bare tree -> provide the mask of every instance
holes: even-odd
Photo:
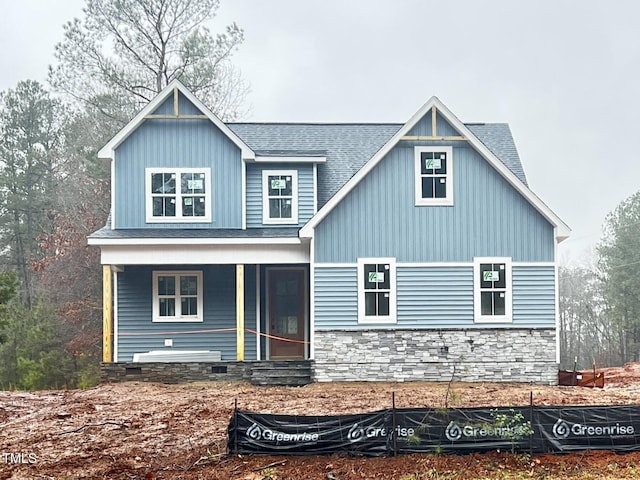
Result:
[[[238,71],[229,60],[243,40],[243,31],[234,23],[226,27],[225,32],[213,36],[204,24],[214,17],[220,0],[86,0],[83,19],[75,19],[64,26],[64,40],[55,46],[55,54],[58,64],[50,67],[49,80],[53,87],[92,107],[108,118],[115,119],[122,127],[141,106],[145,104],[173,79],[179,79],[203,100],[222,120],[234,120],[243,112],[243,104],[248,91]]]

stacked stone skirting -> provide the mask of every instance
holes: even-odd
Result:
[[[223,380],[227,381],[240,380],[250,380],[253,362],[177,363],[148,362],[143,363],[133,362],[120,362],[116,363],[101,363],[101,382],[108,382],[137,381],[168,383],[178,383],[204,381],[214,381]]]
[[[270,361],[234,362],[230,361],[212,362],[133,362],[101,363],[101,382],[141,381],[146,382],[177,383],[208,381],[234,381],[243,380],[258,385],[277,385],[300,386],[311,383],[313,374],[312,369],[312,362],[308,360],[298,361]]]
[[[486,329],[386,330],[315,331],[314,380],[319,382],[342,381],[450,381],[453,377],[455,381],[530,382],[541,384],[557,384],[558,368],[556,361],[556,329],[518,329],[514,328]]]

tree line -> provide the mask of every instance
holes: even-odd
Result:
[[[81,17],[65,23],[63,39],[55,46],[55,63],[49,67],[47,85],[26,78],[0,94],[0,389],[32,389],[87,386],[97,382],[101,350],[102,304],[102,278],[98,249],[87,247],[86,236],[105,224],[110,205],[109,166],[98,161],[96,153],[135,113],[172,80],[178,77],[223,120],[233,120],[243,113],[247,87],[230,58],[243,40],[243,31],[234,23],[214,36],[206,26],[217,12],[219,0],[87,0]]]
[[[572,368],[575,362],[579,368],[591,368],[594,364],[602,366],[622,365],[627,362],[640,361],[640,191],[622,202],[605,219],[602,238],[587,265],[561,267],[559,273],[560,335],[561,363],[564,368]]]

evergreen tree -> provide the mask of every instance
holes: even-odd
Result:
[[[604,283],[604,296],[607,316],[610,320],[612,329],[617,333],[618,348],[624,361],[640,361],[640,191],[621,203],[606,219],[603,238],[598,248],[600,256],[600,270]]]

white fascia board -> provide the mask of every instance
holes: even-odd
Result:
[[[255,155],[255,162],[280,163],[326,163],[326,156],[265,156]]]
[[[443,117],[467,139],[470,145],[492,165],[521,195],[525,197],[534,208],[554,226],[556,242],[560,242],[565,239],[570,235],[571,230],[565,222],[561,219],[528,187],[496,156],[492,152],[441,102],[436,97],[434,104]]]
[[[101,251],[101,265],[115,264],[124,266],[125,272],[128,265],[188,265],[221,264],[306,264],[310,262],[309,245],[310,244],[289,245],[194,245],[187,248],[180,245],[162,245],[148,246],[134,245],[102,246]]]
[[[234,245],[238,246],[249,245],[300,245],[308,242],[303,242],[300,238],[294,237],[288,238],[122,238],[118,239],[114,238],[88,238],[88,245],[99,246],[148,246],[165,245],[186,246],[209,245]]]
[[[242,230],[246,230],[247,224],[247,197],[246,193],[247,189],[246,172],[246,161],[242,158],[241,165],[241,219]]]
[[[255,158],[255,153],[221,120],[207,107],[199,100],[178,80],[173,80],[157,95],[122,129],[102,148],[98,151],[98,158],[113,160],[115,150],[132,132],[136,130],[145,119],[145,117],[151,113],[173,93],[175,87],[201,111],[217,127],[237,146],[239,147],[242,153],[242,158],[249,159]]]
[[[434,106],[446,120],[464,136],[472,147],[481,155],[523,196],[554,226],[556,241],[559,243],[570,235],[571,229],[500,160],[435,96],[425,103],[373,157],[314,215],[300,231],[300,238],[312,238],[314,229],[320,221],[324,219],[346,196],[396,145]]]
[[[111,177],[110,186],[110,212],[111,218],[110,225],[111,229],[116,228],[116,211],[115,207],[116,199],[116,188],[114,178],[115,180],[115,164],[114,160],[110,160],[110,179]]]

